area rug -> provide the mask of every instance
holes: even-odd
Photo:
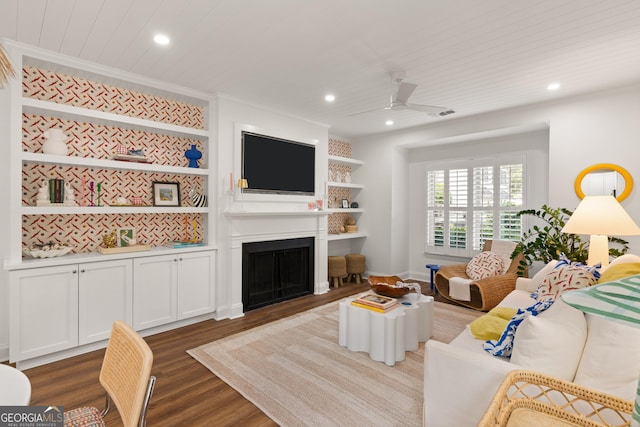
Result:
[[[189,354],[250,401],[281,426],[422,426],[424,343],[416,352],[406,352],[406,359],[392,367],[371,360],[367,353],[350,351],[338,345],[338,301],[228,337],[188,351]],[[434,339],[448,343],[470,322],[481,314],[464,308],[436,302],[434,312]]]

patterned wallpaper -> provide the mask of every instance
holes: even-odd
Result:
[[[328,143],[328,154],[348,158],[352,157],[350,142],[330,135]],[[342,208],[342,199],[347,199],[349,204],[353,201],[349,188],[342,188],[330,187],[328,193],[328,208]],[[335,213],[328,216],[328,233],[333,234],[339,233],[340,226],[345,225],[346,221],[351,215],[347,213]],[[351,165],[346,165],[329,163],[329,181],[343,181],[346,173],[351,173]]]
[[[66,104],[200,129],[204,128],[204,113],[201,107],[164,99],[103,84],[26,66],[23,70],[23,91],[25,96]],[[138,242],[161,246],[166,241],[192,238],[192,221],[197,221],[196,233],[199,239],[203,236],[203,214],[150,214],[68,215],[24,215],[22,221],[23,246],[50,241],[57,241],[75,246],[74,252],[95,251],[101,242],[101,236],[118,227],[136,228]],[[194,144],[203,154],[203,159],[207,158],[205,144],[200,140],[30,114],[23,114],[22,134],[22,149],[27,152],[41,152],[45,130],[54,127],[61,128],[69,138],[67,144],[70,156],[104,159],[110,159],[120,144],[126,148],[141,149],[151,163],[183,167],[189,164],[183,153]],[[204,192],[204,177],[124,170],[116,170],[24,163],[22,170],[22,204],[33,207],[43,179],[61,178],[72,185],[78,203],[83,204],[83,182],[101,183],[101,201],[108,202],[118,197],[142,197],[144,204],[152,205],[152,185],[154,181],[180,183],[181,206],[192,206],[188,193],[192,189],[199,193]],[[88,204],[88,189],[84,187],[84,203]],[[200,167],[208,167],[201,160]]]
[[[23,96],[31,98],[73,106],[112,113],[199,129],[204,129],[204,111],[202,107],[146,94],[102,83],[92,81],[62,73],[45,70],[30,66],[23,66]]]

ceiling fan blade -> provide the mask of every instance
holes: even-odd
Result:
[[[347,115],[347,117],[352,117],[364,114],[380,111],[388,110],[392,107],[387,106],[387,107],[378,108],[364,111],[359,112]]]
[[[417,84],[410,83],[404,82],[400,82],[398,86],[398,90],[394,102],[403,104],[407,102],[408,99],[417,87]]]
[[[424,112],[429,113],[437,114],[442,112],[449,111],[450,109],[446,107],[434,106],[429,105],[413,104],[406,104],[407,108],[411,110]]]

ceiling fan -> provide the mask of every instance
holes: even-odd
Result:
[[[377,111],[392,110],[392,111],[409,110],[424,112],[431,116],[440,117],[455,113],[455,111],[446,107],[409,103],[408,100],[418,85],[417,84],[405,82],[406,73],[402,71],[399,71],[392,73],[391,78],[392,82],[397,85],[397,90],[395,96],[391,95],[389,105],[385,107],[360,112],[349,115],[349,117]]]

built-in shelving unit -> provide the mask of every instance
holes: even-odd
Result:
[[[327,184],[329,188],[343,189],[347,191],[349,196],[347,199],[351,202],[357,195],[360,190],[364,189],[364,185],[358,183],[330,180]],[[349,176],[352,169],[365,165],[363,161],[347,157],[343,157],[329,154],[328,159],[330,165],[347,166],[349,171]],[[366,233],[360,231],[355,233],[331,233],[327,236],[329,241],[354,239],[366,237]],[[343,214],[352,214],[358,216],[364,212],[364,208],[345,208],[331,207],[326,211],[330,214],[342,215]],[[332,178],[330,172],[330,179]]]

